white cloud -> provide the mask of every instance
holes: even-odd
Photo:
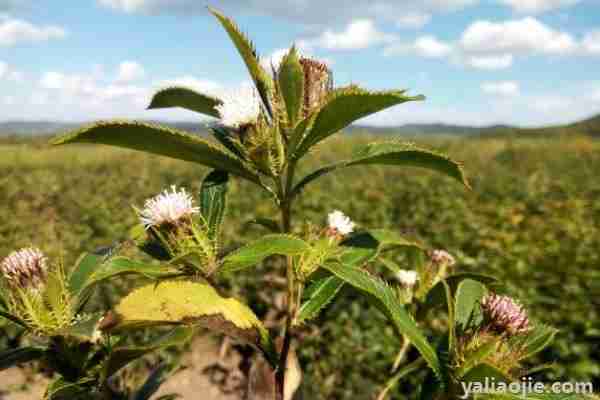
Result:
[[[414,12],[410,12],[397,18],[397,26],[401,28],[420,28],[424,26],[429,23],[432,18],[430,14]]]
[[[241,0],[220,0],[212,3],[228,14],[246,12],[284,18],[305,24],[312,25],[330,26],[335,23],[344,22],[356,19],[365,18],[383,19],[395,23],[407,14],[420,15],[433,14],[456,10],[478,4],[480,0],[370,0],[354,0],[350,3],[346,0],[259,0],[255,1]],[[181,14],[185,15],[206,13],[206,2],[194,0],[96,0],[101,4],[110,8],[129,13],[162,14]]]
[[[42,42],[54,39],[63,39],[67,34],[63,28],[56,26],[36,26],[24,20],[6,17],[0,18],[0,46],[13,46],[20,43],[27,43]]]
[[[453,50],[453,46],[449,43],[442,41],[431,35],[417,37],[413,43],[404,43],[400,42],[392,44],[384,49],[384,55],[389,56],[405,54],[414,54],[428,58],[440,58],[445,57],[451,54]]]
[[[582,45],[583,51],[589,54],[600,54],[600,30],[596,30],[587,33],[584,37],[582,41]]]
[[[499,81],[495,82],[485,82],[481,84],[481,88],[484,93],[493,95],[502,96],[514,96],[520,94],[520,88],[518,83],[513,81]]]
[[[563,54],[576,50],[577,44],[575,40],[570,34],[552,29],[534,18],[528,17],[518,20],[510,20],[503,22],[495,22],[480,20],[473,23],[464,31],[460,40],[460,44],[464,51],[474,53],[492,53],[496,52],[509,53],[530,53]]]
[[[490,70],[494,70],[505,69],[511,67],[513,63],[513,54],[503,54],[501,55],[477,56],[467,56],[464,60],[464,64],[470,67],[478,69]]]
[[[535,14],[560,8],[572,6],[578,3],[581,0],[498,0],[502,3],[509,6],[514,10],[518,12],[525,13],[531,13]]]
[[[117,75],[117,82],[129,82],[138,80],[144,77],[145,71],[143,67],[138,63],[134,61],[124,61],[119,65]]]
[[[19,71],[14,69],[5,62],[0,61],[0,81],[5,80],[13,82],[19,82],[23,81],[24,77],[23,73]]]
[[[396,37],[392,35],[384,33],[378,30],[372,20],[366,19],[358,19],[349,23],[344,31],[336,32],[332,30],[327,30],[317,37],[300,41],[299,45],[308,49],[316,47],[332,50],[350,50],[363,49],[371,46],[394,41]]]
[[[184,76],[180,77],[158,81],[153,85],[156,89],[160,89],[172,86],[182,86],[188,88],[207,94],[213,95],[217,95],[223,89],[222,85],[217,82],[211,80],[203,79],[199,79],[192,76]]]

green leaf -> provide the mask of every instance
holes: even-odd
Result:
[[[274,233],[278,233],[281,232],[281,229],[278,222],[276,220],[265,218],[255,218],[245,223],[248,225],[257,225],[261,226]]]
[[[353,86],[336,90],[330,97],[328,101],[317,113],[311,129],[300,144],[293,156],[297,159],[301,158],[311,147],[359,119],[393,106],[410,101],[424,100],[423,96],[410,97],[405,95],[405,91],[394,91],[372,92]]]
[[[113,121],[109,121],[92,124],[52,140],[52,144],[59,145],[71,143],[94,143],[110,145],[147,152],[201,164],[213,168],[223,170],[257,183],[259,179],[257,175],[245,167],[242,162],[197,136],[173,129],[139,122]]]
[[[304,72],[299,60],[295,47],[292,47],[287,55],[282,59],[277,76],[280,92],[285,104],[288,117],[289,125],[293,128],[300,117],[304,96]]]
[[[459,329],[463,329],[467,327],[472,318],[471,319],[474,310],[478,309],[481,300],[487,292],[486,287],[481,283],[471,279],[464,279],[458,286],[455,297],[455,308],[456,312],[455,317],[455,324]]]
[[[310,250],[310,246],[303,240],[291,235],[279,234],[269,234],[229,254],[222,261],[222,265],[216,272],[221,275],[233,272],[250,267],[255,266],[268,257],[274,255],[294,256]]]
[[[242,160],[246,160],[243,146],[239,142],[232,138],[232,136],[227,127],[215,125],[210,128],[210,130],[215,138],[227,149],[233,154]]]
[[[196,325],[220,332],[246,343],[251,344],[263,351],[270,362],[274,362],[277,358],[268,332],[254,313],[249,307],[235,299],[221,297],[213,287],[206,283],[195,281],[170,280],[144,286],[135,290],[125,297],[115,308],[113,316],[115,323],[108,329],[120,331],[127,329],[163,325]]]
[[[459,273],[447,277],[445,280],[451,289],[452,294],[456,292],[458,286],[463,280],[468,279],[476,281],[488,286],[498,283],[497,279],[491,276],[473,273]],[[436,307],[441,306],[446,304],[446,295],[443,283],[439,281],[427,294],[422,311],[426,312]]]
[[[177,274],[177,270],[166,265],[160,265],[144,263],[124,257],[114,257],[104,263],[90,276],[85,284],[86,288],[102,281],[122,275],[140,275],[150,279],[158,279],[168,277]]]
[[[90,389],[91,391],[90,383],[93,383],[93,379],[89,378],[85,378],[77,381],[78,382],[70,382],[61,377],[59,377],[51,382],[48,386],[44,395],[44,400],[82,400],[90,398]]]
[[[305,186],[318,178],[337,169],[342,168],[359,165],[375,165],[373,164],[415,167],[423,168],[441,173],[457,180],[468,188],[470,187],[461,164],[439,153],[423,149],[409,143],[385,142],[380,143],[372,143],[364,146],[355,151],[350,159],[335,163],[318,169],[303,178],[294,188],[292,193],[295,195],[301,191]]]
[[[118,346],[113,348],[105,365],[104,376],[109,378],[131,362],[145,355],[160,349],[164,349],[170,347],[183,345],[188,342],[193,336],[193,329],[186,327],[178,327],[142,346],[133,347],[129,346]]]
[[[162,363],[154,369],[148,378],[140,388],[133,396],[133,400],[148,400],[159,390],[161,385],[171,376],[175,365],[168,363]]]
[[[429,366],[440,379],[442,375],[440,363],[436,352],[427,339],[421,331],[412,317],[406,310],[397,297],[392,289],[379,279],[373,277],[363,270],[352,266],[331,263],[327,263],[323,267],[339,278],[354,287],[364,292],[378,304],[380,308],[393,324],[398,333],[405,335],[418,350]]]
[[[86,283],[90,277],[102,262],[106,259],[106,255],[91,253],[84,253],[79,258],[69,276],[69,283],[68,281],[69,292],[74,296],[79,296]]]
[[[499,340],[494,339],[484,344],[471,354],[465,355],[465,359],[460,367],[456,371],[455,373],[458,378],[462,378],[466,374],[467,374],[475,367],[481,364],[486,358],[497,350]]]
[[[0,351],[0,371],[7,369],[16,365],[33,361],[37,360],[43,357],[46,353],[46,349],[42,347],[30,346],[28,347],[23,347],[19,348]]]
[[[504,373],[493,366],[485,363],[482,363],[472,368],[462,377],[461,381],[467,383],[480,383],[484,384],[486,381],[486,379],[491,380],[491,378],[494,378],[496,383],[503,382],[508,383],[512,381],[512,379],[504,374]]]
[[[323,278],[310,285],[306,290],[306,294],[308,298],[301,306],[296,321],[297,324],[301,324],[306,321],[317,317],[321,310],[330,303],[344,285],[344,281],[335,276],[328,276],[330,277]]]
[[[273,82],[271,77],[262,67],[260,63],[255,49],[253,45],[243,33],[239,29],[234,22],[213,8],[209,7],[209,10],[219,21],[228,34],[246,65],[250,75],[254,82],[260,96],[267,111],[272,118],[273,114],[270,101],[270,96],[273,90]]]
[[[87,315],[81,320],[66,328],[63,334],[70,337],[75,338],[79,340],[86,341],[92,341],[94,337],[94,334],[98,325],[99,321],[103,318],[104,314],[99,312],[91,315]]]
[[[227,201],[228,181],[229,181],[227,172],[214,170],[206,176],[202,183],[200,193],[200,209],[201,213],[208,225],[209,231],[209,236],[212,240],[217,238],[223,221],[226,209]]]
[[[532,331],[528,333],[524,346],[524,352],[520,359],[525,359],[543,350],[551,343],[558,332],[558,330],[554,328],[548,326],[542,325],[537,325]]]
[[[0,317],[2,317],[26,329],[29,329],[27,323],[18,317],[6,311],[0,309]]]
[[[169,87],[159,91],[154,95],[148,108],[151,109],[178,107],[210,116],[218,119],[220,116],[215,106],[221,105],[222,101],[214,97],[183,87]]]

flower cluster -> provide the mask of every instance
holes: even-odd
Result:
[[[222,103],[215,107],[219,114],[221,124],[227,127],[235,129],[239,129],[249,125],[254,125],[258,120],[261,108],[260,101],[257,91],[253,87],[247,86],[243,86],[237,90],[226,92],[221,96]]]
[[[167,189],[160,194],[150,199],[146,200],[144,207],[139,213],[140,220],[146,229],[153,227],[158,227],[165,224],[177,225],[181,220],[199,212],[199,208],[193,206],[193,198],[182,188],[179,190],[173,185],[170,193]]]
[[[38,248],[23,248],[8,255],[0,264],[0,272],[4,277],[10,286],[25,289],[37,290],[46,282],[48,271],[47,260],[43,253]]]
[[[511,297],[494,294],[490,294],[483,298],[481,304],[486,323],[493,330],[502,333],[506,332],[511,335],[515,335],[527,332],[530,328],[528,316],[526,311],[521,305],[514,301]]]
[[[340,211],[339,210],[335,210],[328,215],[328,220],[329,234],[332,236],[342,235],[346,235],[352,233],[355,227],[355,223],[351,221],[351,219]]]

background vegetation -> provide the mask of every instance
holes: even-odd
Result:
[[[465,163],[474,191],[468,192],[448,179],[425,172],[412,174],[401,169],[372,167],[338,172],[315,183],[297,205],[302,220],[323,224],[328,211],[338,208],[360,224],[390,228],[427,240],[430,245],[448,250],[457,257],[459,269],[494,274],[507,283],[506,291],[523,300],[535,318],[561,329],[556,342],[539,357],[550,367],[538,373],[544,379],[594,382],[596,388],[600,387],[600,247],[600,143],[586,136],[560,136],[543,139],[498,135],[478,138],[429,138],[418,144],[436,148]],[[54,257],[62,257],[69,266],[80,252],[105,246],[125,237],[137,220],[130,205],[141,205],[144,199],[172,184],[184,185],[196,192],[206,171],[192,164],[101,146],[46,147],[44,139],[4,139],[0,147],[0,257],[19,247],[35,244]],[[370,399],[392,362],[399,345],[391,331],[380,328],[386,322],[347,291],[321,317],[318,332],[306,331],[307,341],[300,360],[312,360],[306,372],[310,387],[318,388],[323,398]],[[274,211],[269,200],[245,183],[234,181],[225,232],[231,246],[259,235],[262,228],[248,225],[240,231],[238,221],[248,221],[256,217],[271,217]],[[255,300],[253,306],[258,312],[265,311],[262,282],[247,274],[241,286],[232,287],[232,292],[243,292]],[[340,158],[352,148],[333,138],[311,157],[321,162]],[[96,301],[116,301],[120,288],[106,287]],[[366,135],[354,135],[353,142],[367,141]]]

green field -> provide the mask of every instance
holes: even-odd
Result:
[[[363,226],[384,227],[408,233],[437,248],[446,248],[457,257],[459,269],[493,274],[508,282],[506,291],[519,297],[530,309],[534,318],[561,329],[557,341],[540,356],[549,368],[541,373],[547,379],[571,381],[591,381],[600,388],[600,178],[600,142],[583,137],[567,139],[461,139],[443,138],[419,140],[419,144],[444,151],[453,158],[463,161],[474,190],[467,191],[451,180],[416,169],[378,168],[349,169],[325,177],[310,187],[297,205],[297,230],[305,220],[322,225],[329,211],[339,208]],[[0,143],[0,257],[16,248],[34,244],[69,265],[79,253],[122,240],[137,220],[131,205],[142,205],[144,199],[175,183],[196,191],[207,170],[193,164],[101,146],[77,146],[50,148],[38,140]],[[306,333],[308,346],[300,353],[310,381],[323,390],[325,398],[369,398],[392,362],[398,343],[389,330],[381,330],[382,320],[373,309],[354,300],[353,293],[347,292],[321,318],[319,335]],[[271,200],[248,184],[237,181],[232,187],[225,236],[232,247],[261,234],[261,228],[242,224],[255,217],[271,217],[274,211]],[[352,151],[347,141],[332,139],[323,144],[308,163],[315,167]],[[231,290],[251,292],[256,289],[258,272],[253,272]],[[265,309],[258,299],[252,308]],[[349,143],[367,140],[357,136]]]

